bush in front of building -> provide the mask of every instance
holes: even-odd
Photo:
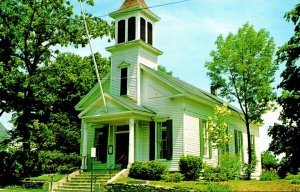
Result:
[[[225,175],[227,180],[232,180],[240,177],[241,169],[241,164],[239,156],[235,155],[237,154],[223,153],[225,154],[221,154],[220,159],[219,165],[220,167],[220,172]]]
[[[162,180],[166,182],[179,182],[184,180],[184,178],[183,174],[182,174],[178,172],[175,172],[171,173],[169,172],[167,173],[162,176]]]
[[[161,180],[163,175],[167,173],[167,166],[164,164],[155,160],[152,161],[142,162],[137,161],[133,163],[131,168],[130,169],[129,176],[133,178],[148,180]]]
[[[180,172],[184,175],[186,181],[187,180],[195,180],[199,179],[202,168],[202,159],[198,156],[188,155],[186,156],[182,156],[179,161],[179,168]]]

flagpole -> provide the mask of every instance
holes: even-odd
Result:
[[[79,0],[81,9],[81,13],[83,17],[85,28],[88,40],[89,46],[91,53],[94,65],[97,78],[98,83],[100,88],[100,93],[102,96],[103,101],[105,109],[105,112],[107,112],[107,107],[104,94],[101,81],[97,66],[96,61],[92,47],[91,43],[90,38],[89,32],[86,20],[85,15],[83,8],[82,2],[83,1]]]

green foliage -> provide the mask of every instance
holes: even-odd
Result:
[[[287,180],[291,180],[298,179],[300,180],[300,171],[297,175],[293,174],[289,174],[291,173],[287,174],[287,176],[283,179]]]
[[[257,161],[256,157],[254,153],[252,153],[252,159],[251,164],[245,163],[242,164],[242,171],[244,179],[248,179],[247,180],[251,179],[251,173],[253,173],[255,171],[257,163],[258,163],[258,159]]]
[[[170,173],[169,172],[167,173],[162,176],[162,180],[168,182],[179,182],[184,180],[184,175],[178,172]]]
[[[293,179],[292,182],[292,184],[295,184],[300,185],[300,179]]]
[[[221,172],[221,171],[220,167],[214,167],[207,165],[204,166],[204,171],[203,175],[205,180],[210,181],[218,182],[223,181],[227,181],[228,179],[228,178],[224,172]]]
[[[239,156],[238,156],[234,154],[224,153],[225,154],[221,154],[220,161],[220,172],[224,174],[226,176],[227,180],[231,180],[235,179],[240,176],[241,168],[241,164]]]
[[[206,129],[206,130],[208,133],[210,139],[214,144],[214,148],[218,149],[222,149],[226,148],[226,147],[231,139],[232,139],[232,136],[228,134],[228,126],[226,122],[225,123],[225,118],[230,116],[231,115],[231,111],[228,108],[227,104],[224,104],[221,106],[216,105],[214,109],[215,116],[211,117],[209,115],[208,120],[208,125]]]
[[[252,161],[251,151],[252,151],[250,136],[250,123],[262,122],[261,115],[274,107],[272,102],[275,98],[275,94],[271,85],[274,80],[274,75],[278,67],[278,64],[272,62],[275,46],[273,39],[266,30],[262,29],[256,31],[253,26],[248,23],[238,30],[237,34],[230,33],[225,39],[221,34],[217,39],[215,43],[218,49],[211,51],[210,56],[212,57],[212,61],[206,62],[205,66],[209,70],[208,74],[212,82],[212,86],[219,88],[221,97],[225,97],[228,101],[232,102],[237,101],[243,113],[243,120],[247,129],[248,157],[248,164],[250,165]]]
[[[261,155],[261,159],[262,169],[269,171],[273,170],[277,170],[279,166],[279,162],[275,155],[274,155],[269,151],[263,151]]]
[[[260,177],[260,180],[263,181],[272,181],[279,180],[279,177],[277,173],[275,172],[265,171],[267,172],[263,172]]]
[[[66,54],[60,54],[56,47],[72,45],[76,47],[84,46],[88,43],[81,16],[74,13],[72,6],[68,0],[38,1],[30,1],[17,0],[13,1],[0,1],[0,42],[1,46],[0,53],[0,112],[13,112],[13,120],[14,128],[11,134],[11,140],[18,140],[19,149],[24,156],[15,165],[19,164],[23,171],[13,171],[15,176],[20,177],[34,175],[36,170],[32,168],[32,163],[25,163],[37,158],[31,156],[33,150],[59,150],[66,153],[79,152],[80,125],[74,107],[81,97],[87,93],[96,81],[91,72],[92,66],[88,58],[82,59]],[[90,14],[86,14],[87,20],[92,38],[102,37],[111,33],[111,27],[103,20]],[[93,5],[93,1],[89,0],[89,4]]]
[[[212,192],[227,192],[231,191],[230,187],[226,185],[224,185],[217,183],[210,183],[207,187],[207,191]]]
[[[133,178],[149,180],[161,180],[163,175],[167,173],[167,167],[163,163],[153,160],[155,161],[141,162],[137,161],[133,163],[131,168],[130,169],[129,176]]]
[[[276,155],[285,154],[280,171],[281,175],[285,175],[288,171],[296,174],[300,165],[300,147],[299,143],[300,135],[300,88],[299,83],[294,83],[300,81],[300,67],[299,63],[300,51],[299,47],[300,43],[300,35],[299,37],[300,29],[300,4],[297,4],[294,9],[286,13],[285,17],[287,21],[291,21],[295,25],[294,34],[287,43],[280,47],[277,53],[277,63],[285,64],[285,68],[281,75],[282,81],[278,87],[282,90],[282,95],[276,100],[282,108],[279,118],[279,123],[275,123],[273,127],[269,127],[268,134],[272,139],[269,148]]]
[[[64,178],[65,177],[67,176],[64,174],[57,173],[55,174],[45,174],[35,177],[31,177],[27,179],[30,181],[41,181],[52,182],[50,181],[56,182]]]
[[[158,66],[158,71],[165,73],[171,76],[172,76],[173,72],[171,71],[167,71],[166,67],[159,65]]]
[[[186,155],[188,156],[182,156],[179,161],[179,168],[180,172],[184,175],[186,181],[187,180],[195,180],[199,179],[200,174],[202,167],[202,160],[200,157],[191,155]]]
[[[56,150],[52,151],[41,151],[39,155],[39,161],[41,165],[41,173],[56,173],[58,172],[62,174],[67,174],[72,172],[78,169],[79,165],[80,167],[81,158],[75,153],[66,154]]]

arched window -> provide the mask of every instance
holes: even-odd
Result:
[[[144,18],[140,18],[140,39],[144,41],[146,41],[146,22]]]
[[[136,18],[134,17],[132,17],[128,19],[128,41],[135,40],[136,34]]]
[[[120,43],[125,42],[125,20],[120,20],[118,23],[118,41],[116,42]]]
[[[152,25],[149,21],[147,24],[148,30],[148,44],[151,44],[152,46],[153,42],[153,32]]]

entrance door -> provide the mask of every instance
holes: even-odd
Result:
[[[126,133],[116,133],[116,149],[115,164],[121,164],[121,167],[122,169],[127,167],[128,162],[128,158],[129,142],[129,134],[128,132]]]

